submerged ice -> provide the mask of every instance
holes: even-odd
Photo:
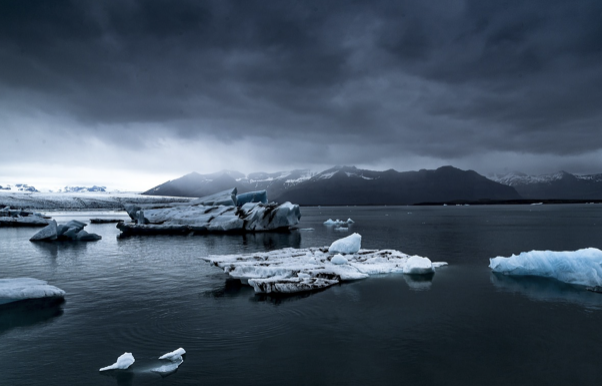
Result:
[[[499,257],[491,258],[489,267],[495,272],[508,275],[527,276],[538,276],[555,279],[570,284],[592,287],[602,287],[602,251],[595,248],[587,248],[574,251],[537,251],[523,252],[518,255],[513,255],[510,257]]]
[[[361,236],[357,233],[343,239],[335,241],[331,247],[298,249],[290,248],[261,253],[214,256],[209,256],[204,259],[223,269],[229,275],[253,287],[256,293],[292,293],[322,289],[341,282],[362,279],[372,275],[391,273],[403,273],[412,257],[396,250],[371,250],[361,249]],[[413,256],[420,259],[420,270],[411,265],[410,273],[415,274],[433,273],[436,266],[444,265],[447,263],[431,263],[428,258]],[[427,269],[427,261],[431,269]]]

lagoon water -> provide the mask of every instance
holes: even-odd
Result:
[[[602,205],[403,207],[303,207],[300,228],[315,228],[283,234],[130,237],[121,239],[114,224],[90,224],[85,230],[103,235],[101,242],[62,244],[29,243],[34,228],[0,228],[0,277],[32,277],[45,280],[67,291],[65,304],[0,307],[0,385],[384,385],[586,385],[602,383],[602,296],[550,280],[496,276],[488,268],[488,258],[536,249],[569,250],[591,247],[602,248]],[[392,248],[451,264],[437,271],[432,281],[413,282],[403,275],[385,275],[336,286],[320,292],[289,297],[258,296],[200,258],[207,255],[271,250],[286,247],[324,246],[351,232],[361,233],[363,248]],[[161,364],[156,358],[181,346],[188,352],[178,371],[164,378],[148,370]],[[123,352],[132,352],[137,361],[129,371],[99,373],[97,369],[112,364]],[[120,213],[52,213],[57,221],[124,216]],[[350,218],[356,222],[346,233],[321,225],[327,218]]]

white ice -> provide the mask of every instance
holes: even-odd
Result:
[[[334,220],[330,219],[326,220],[323,224],[327,226],[340,226],[352,224],[355,222],[350,218],[349,217],[347,221],[340,220],[338,219]]]
[[[203,258],[221,268],[232,277],[238,279],[243,283],[252,286],[257,293],[291,293],[315,290],[328,287],[341,282],[362,279],[372,275],[391,273],[403,273],[406,265],[411,256],[395,250],[364,250],[360,249],[353,253],[348,253],[344,256],[331,253],[328,247],[299,249],[290,248],[260,253],[211,256]],[[354,239],[359,244],[360,235],[356,235]],[[444,264],[431,263],[433,268]]]
[[[177,361],[179,356],[181,358],[182,355],[186,354],[186,351],[182,348],[178,348],[178,349],[171,352],[165,354],[158,358],[161,360],[166,360]]]
[[[66,292],[52,285],[48,285],[46,281],[30,278],[7,278],[5,279],[0,279],[0,304],[4,304],[27,299],[36,299],[50,297],[64,297]]]
[[[419,274],[419,275],[432,273],[434,272],[434,268],[431,260],[425,257],[416,256],[412,256],[407,260],[403,273],[411,275]]]
[[[494,271],[508,275],[531,276],[538,276],[555,279],[566,283],[591,287],[602,287],[602,251],[595,248],[587,248],[574,251],[564,251],[560,252],[552,251],[537,251],[523,252],[518,255],[513,255],[510,257],[499,257],[491,258],[489,267]]]
[[[133,357],[132,353],[130,353],[126,352],[119,357],[115,363],[109,366],[99,369],[99,371],[104,371],[118,369],[126,369],[130,367],[135,361],[134,357]]]
[[[178,368],[183,362],[182,356],[187,352],[182,348],[178,348],[178,349],[166,354],[165,354],[158,358],[161,360],[166,360],[170,362],[159,367],[152,369],[151,371],[162,374],[168,374],[173,372],[178,369]]]
[[[353,233],[353,234],[341,239],[337,240],[331,244],[329,248],[329,252],[332,253],[351,254],[356,253],[360,250],[361,246],[361,236],[357,233]]]

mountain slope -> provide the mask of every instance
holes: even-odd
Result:
[[[577,200],[602,199],[602,174],[582,175],[576,175],[563,171],[551,174],[537,175],[529,175],[522,173],[510,173],[502,175],[495,175],[490,177],[492,180],[515,188],[520,195],[527,199],[554,199]]]
[[[192,173],[153,188],[142,194],[198,197],[214,193],[232,187],[237,187],[239,192],[266,189],[270,200],[281,202],[289,201],[304,205],[400,205],[430,202],[473,201],[482,200],[512,200],[521,198],[513,188],[492,181],[473,171],[465,171],[449,166],[433,170],[423,170],[415,172],[398,172],[394,170],[378,171],[364,170],[353,167],[337,167],[315,174],[305,170],[297,170],[290,172],[268,173],[252,173],[245,177],[234,178],[231,174],[224,172],[207,175]]]
[[[486,200],[512,200],[521,198],[514,189],[489,180],[473,171],[465,171],[449,166],[433,170],[422,170],[415,172],[398,172],[394,170],[379,172],[358,169],[354,167],[333,168],[325,171],[298,185],[286,191],[279,197],[273,197],[278,201],[289,201],[305,205],[401,205],[431,202],[471,201]]]

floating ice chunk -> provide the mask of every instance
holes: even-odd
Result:
[[[52,220],[47,227],[42,229],[29,239],[32,241],[96,241],[101,239],[102,237],[96,234],[91,234],[83,230],[86,224],[75,220],[71,220],[65,224],[57,225],[56,221]]]
[[[109,366],[99,369],[99,371],[103,371],[119,369],[126,369],[130,367],[135,361],[134,357],[133,357],[132,353],[127,352],[118,357],[117,361],[113,364]]]
[[[7,278],[5,279],[0,279],[0,305],[17,301],[29,299],[34,299],[54,297],[59,297],[61,298],[65,296],[65,291],[52,285],[48,285],[46,281],[30,278]]]
[[[30,241],[52,241],[57,239],[57,224],[55,220],[51,220],[48,225],[35,234],[30,238]]]
[[[323,289],[341,282],[362,279],[372,275],[391,273],[402,273],[405,265],[410,256],[394,250],[360,250],[356,253],[343,256],[330,254],[327,247],[319,248],[296,249],[290,248],[261,253],[210,256],[203,259],[221,268],[232,277],[238,279],[244,284],[252,286],[257,293],[291,293]],[[347,262],[340,265],[336,263],[339,257]]]
[[[257,203],[261,203],[268,204],[267,194],[267,190],[261,190],[259,191],[254,191],[240,194],[236,197],[237,205],[241,206],[249,202]]]
[[[523,252],[518,255],[513,255],[510,257],[499,257],[491,258],[489,267],[494,271],[508,275],[531,276],[538,276],[552,278],[566,283],[591,287],[598,287],[602,286],[602,251],[595,248],[587,248],[574,251],[564,251],[560,252],[550,251],[537,251]]]
[[[408,260],[405,265],[403,271],[404,274],[417,275],[428,274],[434,272],[434,268],[432,264],[431,260],[425,257],[415,256],[411,256]]]
[[[158,359],[163,360],[167,360],[176,361],[180,359],[182,355],[186,354],[186,351],[182,348],[178,348],[178,349],[163,355]]]
[[[344,232],[349,231],[349,228],[347,227],[338,227],[333,229],[336,231]]]
[[[313,228],[302,228],[298,230],[308,232],[315,231],[315,229]]]
[[[345,225],[352,224],[355,222],[350,218],[349,217],[347,221],[343,221],[338,219],[334,220],[334,221],[331,219],[326,220],[323,224],[327,226],[341,226]]]
[[[360,250],[361,246],[361,236],[357,233],[353,233],[353,234],[341,239],[334,241],[331,245],[328,250],[330,253],[334,253],[351,254],[356,253]]]
[[[341,265],[348,264],[348,260],[343,256],[339,254],[337,254],[331,258],[331,263],[335,264],[336,265]]]

